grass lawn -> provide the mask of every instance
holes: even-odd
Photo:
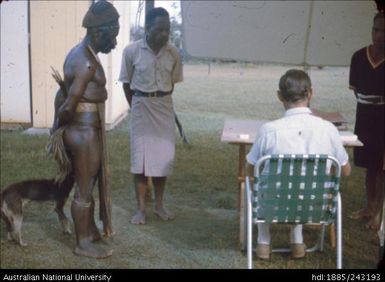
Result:
[[[191,145],[185,145],[178,139],[173,175],[169,177],[166,189],[166,204],[176,215],[175,221],[161,222],[152,214],[152,203],[148,204],[146,226],[133,226],[129,222],[136,208],[132,177],[129,172],[130,164],[128,117],[107,135],[111,179],[113,224],[116,234],[108,243],[114,250],[113,256],[103,260],[98,260],[75,256],[72,251],[75,245],[75,235],[63,235],[56,216],[53,203],[28,203],[24,213],[23,238],[29,245],[24,248],[6,240],[5,224],[1,223],[0,242],[1,251],[0,268],[93,268],[97,269],[176,268],[245,268],[247,264],[246,258],[239,248],[238,178],[238,147],[219,142],[225,119],[275,119],[281,117],[284,111],[276,96],[279,78],[289,68],[282,66],[239,64],[213,64],[209,67],[203,64],[191,64],[184,67],[185,81],[177,85],[174,94],[175,108]],[[365,230],[363,222],[350,220],[347,215],[351,212],[364,206],[366,200],[364,190],[364,170],[353,167],[352,175],[342,180],[343,220],[343,268],[354,269],[375,269],[378,259],[378,238],[375,231]],[[56,165],[52,159],[47,158],[45,151],[48,136],[26,136],[20,131],[1,131],[1,173],[0,184],[2,188],[13,182],[36,178],[53,178],[56,172]],[[310,69],[314,92],[312,107],[325,111],[339,111],[347,118],[350,131],[354,126],[355,101],[353,95],[348,89],[348,68],[319,68]],[[324,252],[308,254],[303,260],[292,260],[288,254],[273,254],[270,261],[254,260],[254,268],[295,269],[305,268],[322,269],[335,267],[335,250],[331,248],[327,238]],[[288,230],[285,225],[272,228],[274,246],[282,246],[288,243]],[[316,230],[304,229],[306,243],[316,237]],[[70,216],[70,200],[66,203],[65,212]],[[97,188],[93,193],[97,199]]]

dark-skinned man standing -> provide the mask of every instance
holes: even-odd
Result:
[[[171,173],[175,154],[175,121],[172,97],[174,84],[183,80],[182,65],[180,56],[177,48],[168,43],[170,30],[170,21],[168,12],[162,8],[154,8],[146,14],[145,38],[127,46],[123,51],[121,71],[119,79],[123,84],[123,88],[128,102],[131,108],[130,132],[131,154],[131,172],[134,176],[134,183],[138,206],[138,210],[131,220],[131,224],[145,224],[146,220],[145,205],[145,196],[148,177],[152,177],[154,186],[155,200],[154,214],[163,220],[170,220],[175,216],[164,206],[163,199],[167,176]]]
[[[61,167],[61,172],[74,174],[75,180],[75,192],[71,207],[71,212],[74,223],[77,243],[74,252],[78,255],[96,258],[105,258],[112,254],[112,249],[95,244],[96,241],[100,241],[102,238],[94,219],[94,201],[92,193],[96,180],[98,180],[100,197],[101,217],[103,224],[104,234],[107,238],[112,234],[111,217],[111,201],[109,193],[106,168],[107,164],[105,142],[104,103],[107,99],[106,80],[105,73],[97,55],[100,52],[107,54],[117,45],[116,37],[119,32],[118,13],[111,3],[104,1],[98,1],[91,5],[83,20],[83,26],[88,30],[85,38],[68,53],[64,63],[64,80],[57,79],[61,87],[55,99],[55,118],[51,138],[50,149],[63,147],[58,150],[52,150]],[[68,161],[63,163],[63,156],[67,156]]]

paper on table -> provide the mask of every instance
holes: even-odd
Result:
[[[241,140],[249,140],[250,138],[249,134],[240,134],[239,137]]]

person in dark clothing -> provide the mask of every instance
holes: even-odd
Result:
[[[379,11],[374,18],[372,30],[372,44],[359,50],[354,53],[351,60],[349,84],[355,95],[357,100],[355,131],[359,139],[363,142],[364,147],[354,147],[354,165],[361,167],[366,168],[366,189],[367,203],[366,207],[351,214],[350,217],[354,219],[369,219],[365,227],[378,230],[380,226],[382,208],[384,197],[384,131],[385,103],[384,80],[385,75],[384,64],[384,37],[384,13]]]

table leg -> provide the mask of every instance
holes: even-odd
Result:
[[[334,250],[336,247],[336,228],[335,223],[331,223],[329,229],[330,241],[331,246]]]
[[[238,179],[239,185],[239,202],[240,224],[240,242],[241,250],[246,250],[246,212],[245,191],[245,165],[246,149],[246,145],[244,144],[240,144],[239,151],[239,175]]]

